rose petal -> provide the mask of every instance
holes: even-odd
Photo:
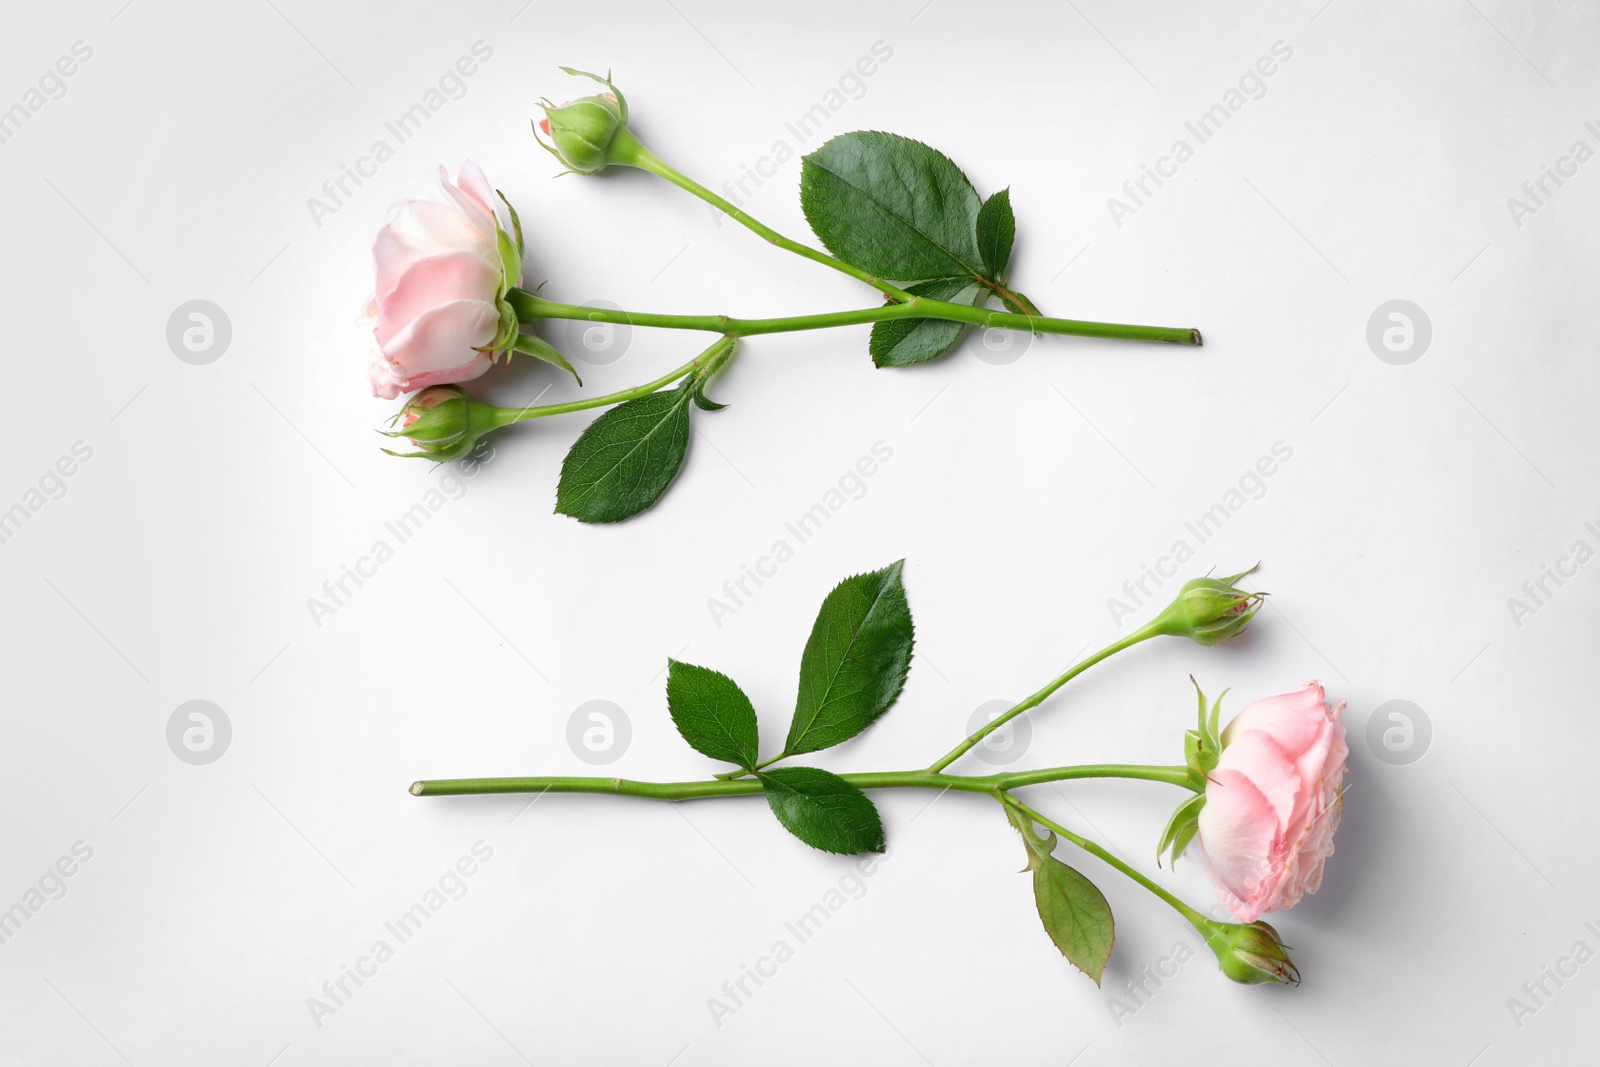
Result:
[[[407,269],[418,260],[453,252],[470,252],[478,255],[489,265],[498,265],[499,259],[492,237],[486,237],[456,206],[430,201],[407,201],[398,206],[377,236],[373,248],[375,268],[375,298],[381,307]]]
[[[414,262],[399,279],[393,291],[382,305],[380,314],[375,324],[375,336],[380,345],[385,346],[406,326],[431,308],[458,301],[474,301],[495,304],[502,273],[474,253],[457,252],[428,257]]]
[[[443,190],[482,235],[493,241],[499,227],[492,205],[479,191],[488,192],[488,183],[481,170],[469,162],[463,164],[460,175],[464,182],[460,185],[451,181],[445,168],[441,165],[439,169],[439,181]]]
[[[1258,918],[1278,879],[1270,864],[1278,836],[1278,816],[1272,804],[1244,775],[1236,771],[1219,769],[1212,774],[1206,790],[1207,801],[1200,814],[1198,836],[1207,868],[1220,897],[1238,919],[1249,922]]]
[[[1272,806],[1276,817],[1274,830],[1280,834],[1288,829],[1296,813],[1296,805],[1304,790],[1303,781],[1294,763],[1273,738],[1262,730],[1249,730],[1237,735],[1222,752],[1215,772],[1234,771],[1246,778]]]
[[[456,301],[429,309],[405,326],[382,348],[386,357],[404,368],[409,379],[414,382],[421,376],[465,367],[473,363],[478,354],[474,350],[493,341],[500,327],[500,314],[493,304],[477,301]]]
[[[1230,744],[1234,735],[1245,730],[1259,729],[1271,734],[1291,757],[1301,752],[1311,743],[1326,715],[1324,693],[1320,683],[1313,681],[1296,691],[1255,701],[1240,711],[1223,731],[1222,740],[1225,745]]]

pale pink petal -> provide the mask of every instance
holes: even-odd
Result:
[[[375,325],[375,336],[380,345],[386,346],[395,335],[426,311],[451,302],[467,300],[493,304],[497,300],[501,274],[497,267],[492,267],[476,254],[459,252],[429,257],[414,262],[401,277],[382,307]]]
[[[475,357],[475,350],[493,341],[500,327],[500,316],[495,305],[479,301],[457,301],[432,308],[417,317],[383,346],[384,356],[404,368],[410,380],[415,381],[422,375],[467,366]]]
[[[1296,803],[1303,791],[1302,779],[1290,758],[1270,735],[1260,730],[1248,730],[1236,735],[1223,751],[1211,778],[1216,779],[1218,772],[1234,771],[1246,778],[1272,806],[1276,819],[1274,830],[1281,834],[1289,828],[1296,811]]]
[[[479,195],[476,189],[459,185],[451,180],[442,164],[439,168],[439,181],[443,190],[482,235],[494,240],[498,227],[495,213],[490,203]],[[470,163],[463,165],[462,176],[475,178],[475,185],[487,190],[487,181],[480,170]],[[467,166],[472,166],[477,174],[468,176]]]
[[[472,360],[462,366],[418,375],[411,378],[407,386],[407,392],[434,385],[455,383],[472,380],[484,374],[494,363],[489,356],[475,352]]]
[[[379,353],[374,353],[369,368],[369,380],[374,396],[386,399],[395,399],[407,390],[407,381],[402,368],[398,365],[386,359]]]
[[[1277,814],[1270,801],[1238,771],[1220,770],[1212,774],[1206,790],[1207,801],[1199,816],[1199,838],[1205,862],[1219,895],[1236,917],[1247,922],[1257,919],[1278,880],[1270,862],[1279,839]]]
[[[1320,683],[1313,681],[1296,691],[1255,701],[1240,711],[1227,726],[1222,735],[1223,745],[1230,744],[1234,735],[1245,730],[1260,729],[1272,735],[1287,752],[1295,756],[1310,744],[1325,717],[1324,694]]]
[[[495,219],[495,203],[497,198],[490,183],[481,167],[471,160],[465,160],[458,170],[456,182],[461,191],[473,197],[485,214]]]
[[[429,201],[407,201],[396,208],[389,221],[379,232],[373,247],[375,270],[375,298],[381,306],[407,269],[418,260],[453,252],[473,252],[492,265],[499,265],[499,256],[492,237],[487,237],[455,206]]]

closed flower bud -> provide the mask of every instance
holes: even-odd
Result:
[[[1300,973],[1289,957],[1277,931],[1265,921],[1258,920],[1251,923],[1224,923],[1208,921],[1202,932],[1207,943],[1217,955],[1221,969],[1228,978],[1243,984],[1299,984]]]
[[[609,75],[605,78],[568,68],[562,68],[566,73],[590,78],[607,86],[609,91],[577,99],[558,106],[546,101],[539,103],[545,114],[535,127],[550,140],[540,139],[540,144],[573,173],[595,174],[617,160],[612,153],[621,132],[623,142],[631,142],[631,135],[626,134],[627,102],[611,83]]]
[[[389,438],[408,438],[419,451],[398,453],[385,449],[388,454],[409,458],[427,458],[439,462],[461,459],[470,455],[479,437],[502,424],[498,417],[500,409],[474,400],[463,388],[455,385],[442,385],[427,388],[417,394],[391,419],[391,425],[398,423],[398,430],[378,431]]]
[[[1219,644],[1240,633],[1259,609],[1264,593],[1253,593],[1236,587],[1235,583],[1255,568],[1221,579],[1206,577],[1193,580],[1182,586],[1176,598],[1150,625],[1158,632],[1178,636],[1187,636],[1203,646]]]

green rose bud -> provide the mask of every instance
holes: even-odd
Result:
[[[566,73],[590,78],[607,86],[608,92],[581,98],[556,107],[546,99],[539,103],[546,116],[537,122],[536,129],[549,137],[549,144],[540,138],[540,144],[573,173],[594,175],[616,161],[614,151],[620,132],[625,143],[632,140],[626,129],[628,111],[626,101],[609,79],[569,68],[562,68]]]
[[[1217,955],[1221,969],[1228,978],[1244,984],[1299,984],[1300,975],[1275,929],[1264,921],[1259,920],[1249,924],[1208,921],[1202,933],[1207,943]]]
[[[459,385],[439,385],[420,390],[390,421],[390,426],[399,423],[399,430],[378,431],[388,438],[408,438],[419,451],[399,453],[384,449],[387,454],[410,458],[427,458],[439,462],[461,459],[471,454],[480,436],[502,425],[499,408],[476,401]]]
[[[1236,587],[1235,583],[1256,568],[1252,568],[1223,579],[1205,577],[1193,580],[1182,586],[1176,598],[1150,625],[1158,633],[1189,637],[1201,645],[1217,645],[1240,633],[1259,609],[1265,593],[1253,593]]]

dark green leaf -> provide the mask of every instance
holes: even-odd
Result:
[[[907,281],[980,276],[984,269],[975,231],[980,201],[969,180],[947,156],[915,140],[882,132],[852,132],[834,138],[803,159],[801,203],[811,227],[830,252],[856,266],[885,278]]]
[[[901,579],[903,559],[879,571],[848,578],[835,587],[824,600],[802,655],[797,705],[784,750],[792,755],[821,750],[856,736],[886,711],[900,695],[908,672],[914,641],[913,625]]]
[[[660,391],[619,405],[602,414],[578,438],[564,460],[557,490],[556,511],[593,524],[621,521],[647,509],[659,499],[676,476],[685,458],[690,434],[689,412],[691,377],[680,388]]]
[[[988,278],[1000,284],[1004,283],[1015,235],[1015,223],[1007,188],[992,195],[981,205],[976,222],[977,244]]]
[[[707,411],[716,411],[724,409],[727,405],[710,399],[705,393],[706,381],[702,379],[697,381],[692,390],[692,399],[696,406]]]
[[[1052,856],[1043,856],[1033,874],[1036,904],[1045,929],[1057,947],[1068,960],[1099,984],[1114,942],[1114,923],[1108,901],[1089,879]]]
[[[758,723],[752,704],[740,687],[724,674],[707,668],[670,659],[667,691],[669,712],[676,727],[690,746],[706,756],[750,769],[758,759]]]
[[[934,360],[948,353],[958,342],[965,327],[962,323],[931,319],[902,319],[877,322],[872,329],[868,348],[875,364],[880,367],[904,366]],[[948,278],[916,283],[906,289],[914,295],[972,306],[976,305],[989,290],[968,278]]]
[[[863,792],[837,776],[817,768],[785,767],[758,773],[770,806],[780,823],[803,842],[820,850],[843,854],[883,851],[885,842],[881,821],[873,803]]]

